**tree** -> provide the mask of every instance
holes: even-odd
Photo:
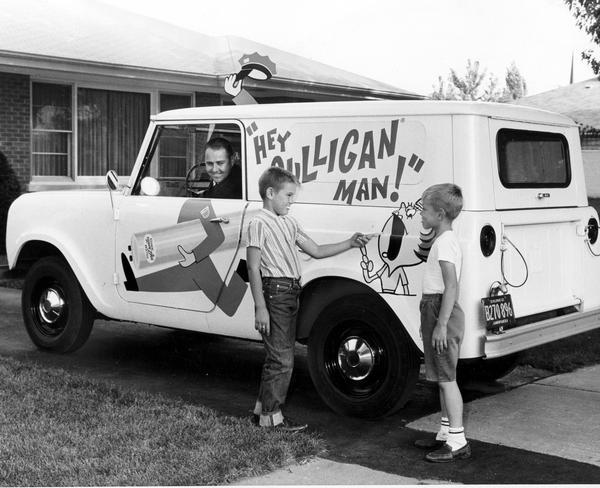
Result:
[[[507,101],[516,100],[527,95],[527,88],[526,81],[513,61],[507,70],[505,78],[506,88],[504,89],[503,96],[501,101]]]
[[[21,193],[20,185],[17,177],[9,164],[7,159],[4,154],[0,151],[0,254],[5,254],[6,223],[7,223],[8,210],[11,204]]]
[[[576,25],[590,36],[592,42],[596,45],[600,45],[600,0],[564,0],[576,20]],[[582,59],[588,62],[593,70],[594,74],[600,74],[600,56],[592,48],[581,52]]]
[[[451,68],[446,84],[441,76],[438,77],[438,85],[434,87],[434,92],[430,95],[432,99],[441,100],[459,100],[504,102],[522,97],[526,94],[526,83],[514,62],[507,70],[505,80],[506,85],[503,89],[499,87],[497,78],[493,74],[487,75],[487,69],[481,69],[480,62],[467,59],[466,72],[464,76],[459,75],[455,70]]]

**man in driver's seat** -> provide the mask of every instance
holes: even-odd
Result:
[[[201,198],[221,198],[238,199],[242,197],[242,184],[241,169],[239,165],[234,163],[232,156],[233,150],[231,143],[226,139],[219,137],[215,137],[208,141],[205,153],[205,162],[206,170],[211,180],[209,187],[200,194]]]

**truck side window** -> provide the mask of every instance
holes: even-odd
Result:
[[[160,188],[159,196],[170,196],[196,198],[227,198],[242,199],[241,175],[242,163],[239,156],[242,152],[241,129],[237,123],[205,123],[203,124],[166,124],[157,127],[132,193],[134,195],[141,195],[140,183],[142,178],[149,175],[158,181]],[[209,145],[215,141],[220,141],[229,148],[232,168],[225,168],[228,173],[227,183],[220,187],[229,191],[216,192],[210,188],[215,187],[215,183],[224,183],[224,181],[216,181],[221,175],[213,175],[207,168],[205,159]],[[235,178],[239,183],[232,187],[231,182]]]
[[[555,133],[507,129],[501,129],[497,135],[498,164],[500,179],[503,185],[508,188],[529,188],[548,187],[563,188],[569,186],[571,179],[568,144],[564,135]]]

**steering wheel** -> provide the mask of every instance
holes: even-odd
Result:
[[[201,177],[202,173],[201,166],[203,165],[200,163],[196,163],[189,169],[186,175],[185,182],[186,196],[199,197],[206,188],[205,181],[203,181]]]

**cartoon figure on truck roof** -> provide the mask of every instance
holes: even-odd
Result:
[[[399,208],[393,212],[384,225],[378,240],[378,251],[383,264],[377,271],[373,272],[374,264],[367,254],[366,248],[361,248],[362,260],[360,264],[363,271],[363,277],[366,283],[370,283],[378,279],[380,283],[381,292],[399,295],[411,295],[408,278],[404,268],[418,265],[427,260],[428,255],[435,236],[432,231],[426,234],[422,229],[418,240],[409,230],[417,227],[419,219],[413,219],[422,210],[422,203],[420,198],[414,204],[402,202]]]

